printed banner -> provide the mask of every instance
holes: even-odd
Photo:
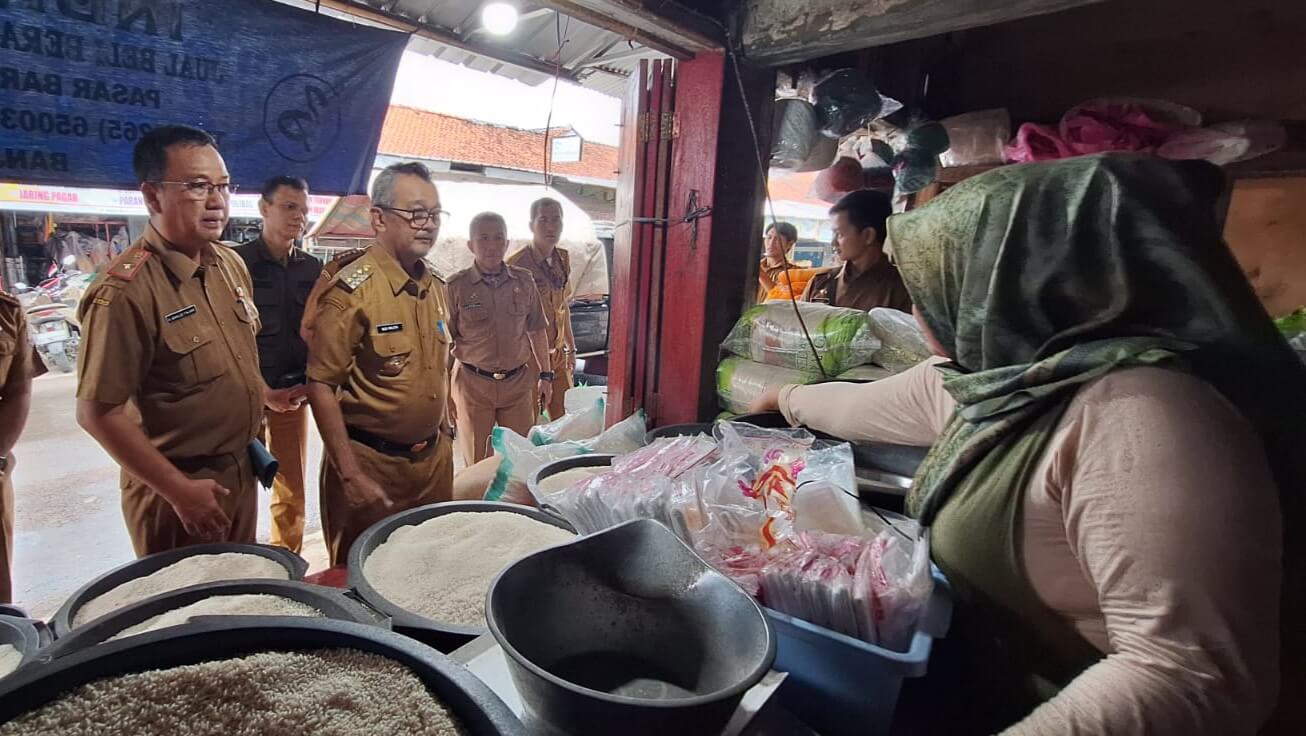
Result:
[[[0,0],[0,180],[91,187],[136,188],[131,162],[134,143],[153,126],[174,122],[203,128],[216,137],[234,182],[247,190],[278,174],[307,178],[313,191],[333,195],[365,192],[406,35],[355,24],[266,0]]]

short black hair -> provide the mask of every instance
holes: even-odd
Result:
[[[263,185],[262,190],[262,198],[271,203],[272,198],[279,189],[283,187],[288,187],[294,190],[307,193],[309,189],[307,181],[301,177],[282,175],[269,178]]]
[[[138,183],[160,180],[165,174],[167,163],[167,154],[166,149],[174,145],[217,147],[217,142],[209,133],[197,128],[181,125],[162,125],[153,128],[138,141],[133,151],[133,167]]]
[[[553,205],[557,207],[561,213],[563,208],[559,201],[550,197],[544,197],[534,201],[530,206],[530,220],[533,222],[539,215],[539,210],[545,206]]]
[[[886,230],[886,221],[892,213],[892,200],[888,194],[880,191],[865,189],[846,193],[828,212],[832,216],[840,212],[846,213],[848,221],[859,229],[874,228],[880,241],[884,241]]]
[[[486,211],[478,214],[473,217],[469,225],[469,237],[474,237],[477,227],[483,222],[495,222],[504,228],[506,234],[507,226],[505,218],[496,212]]]
[[[765,232],[769,232],[773,230],[783,239],[792,243],[798,241],[798,232],[796,227],[791,223],[780,221],[771,223],[767,228]]]

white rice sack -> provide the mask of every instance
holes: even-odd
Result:
[[[245,553],[220,553],[190,556],[145,576],[130,580],[87,602],[74,613],[72,626],[77,627],[106,614],[161,593],[197,584],[231,580],[272,578],[286,581],[290,576],[285,566],[271,558]]]
[[[874,308],[869,313],[869,319],[872,332],[881,344],[872,357],[873,362],[895,373],[906,370],[930,357],[932,352],[924,335],[911,314],[888,308]]]
[[[287,736],[291,734],[459,736],[467,732],[413,671],[393,659],[348,648],[299,652],[273,652],[106,678],[84,685],[20,717],[0,725],[0,736],[178,736]]]
[[[572,468],[539,480],[539,491],[544,496],[552,495],[564,490],[576,483],[591,478],[595,475],[608,471],[611,466],[593,466]]]
[[[278,616],[323,617],[322,613],[311,606],[279,595],[269,594],[236,594],[214,596],[160,614],[119,632],[107,641],[111,641],[187,623],[192,617],[221,615],[238,616]]]
[[[0,679],[10,674],[18,668],[22,660],[22,652],[14,646],[10,644],[0,644]]]
[[[539,550],[573,540],[575,535],[565,530],[511,512],[457,512],[432,518],[422,523],[397,529],[364,560],[364,576],[380,595],[400,608],[445,624],[473,627],[485,626],[485,600],[491,581],[509,564]]]

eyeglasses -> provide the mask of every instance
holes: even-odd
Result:
[[[419,230],[433,220],[436,220],[439,225],[447,221],[450,215],[449,211],[438,209],[407,209],[376,205],[374,206],[380,210],[396,213],[412,227]]]
[[[228,197],[238,191],[238,185],[229,182],[217,184],[205,181],[194,181],[186,182],[157,180],[154,184],[169,184],[181,187],[183,195],[194,200],[205,200],[215,191],[224,197]]]

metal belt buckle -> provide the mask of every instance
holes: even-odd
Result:
[[[428,445],[430,441],[422,441],[413,445],[412,445],[409,451],[414,454],[422,452]]]
[[[503,381],[507,376],[507,374],[502,372],[496,372],[492,374],[492,378],[497,381]]]

